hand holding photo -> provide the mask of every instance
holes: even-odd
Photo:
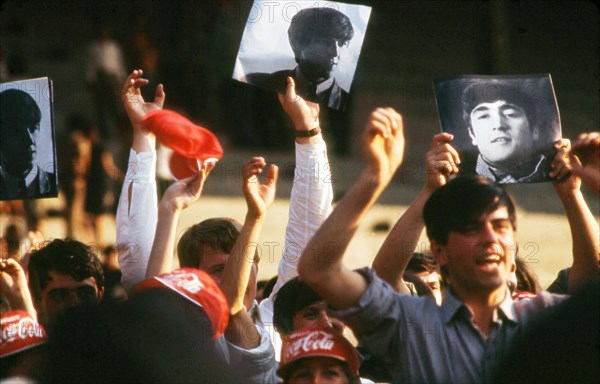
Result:
[[[289,75],[295,79],[298,93],[301,97],[333,109],[343,111],[347,105],[350,90],[370,14],[371,7],[333,2],[301,2],[287,1],[275,2],[256,0],[253,4],[243,35],[233,74],[234,79],[281,93],[285,92],[286,80]]]
[[[550,181],[550,164],[555,152],[553,145],[561,136],[560,118],[550,74],[543,75],[499,76],[468,75],[434,80],[435,93],[442,131],[454,135],[453,147],[460,153],[462,161],[461,173],[484,176],[499,184],[516,183],[528,183]]]

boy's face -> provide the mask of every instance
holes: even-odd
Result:
[[[230,256],[230,254],[206,245],[203,248],[201,261],[197,268],[208,273],[218,286],[222,286],[222,276],[225,266],[225,264]],[[244,297],[244,304],[247,309],[250,309],[256,296],[258,269],[257,263],[253,262],[252,268]]]
[[[59,273],[55,271],[48,271],[50,281],[42,291],[41,302],[36,306],[46,325],[48,321],[53,319],[67,308],[83,304],[97,304],[103,296],[103,289],[99,291],[95,278],[91,277],[78,281],[70,275]]]
[[[328,357],[312,357],[302,359],[295,365],[293,370],[290,374],[288,381],[285,383],[294,384],[313,384],[317,383],[322,384],[348,384],[348,379],[344,372],[343,366],[341,361]]]

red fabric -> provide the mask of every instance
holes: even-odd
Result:
[[[193,123],[185,117],[173,111],[163,109],[161,110],[149,112],[142,121],[144,128],[155,134],[159,141],[174,151],[169,163],[173,176],[179,179],[194,175],[199,170],[196,159],[202,165],[206,160],[211,159],[219,160],[223,155],[223,150],[216,136],[209,130]]]
[[[218,338],[222,335],[226,328],[229,320],[229,307],[226,298],[218,286],[210,276],[203,271],[192,268],[181,268],[169,273],[164,274],[141,282],[133,287],[133,293],[138,292],[153,288],[169,288],[202,308],[208,317],[212,325],[214,339]]]
[[[361,362],[358,353],[352,344],[341,334],[332,328],[320,327],[305,327],[292,333],[285,338],[282,345],[280,367],[276,373],[281,377],[285,377],[292,362],[309,357],[324,357],[337,359],[346,363],[351,373],[358,376],[358,370]]]
[[[1,337],[0,346],[0,357],[4,357],[18,353],[46,342],[47,338],[44,328],[25,311],[18,310],[8,312],[2,315],[0,322]]]

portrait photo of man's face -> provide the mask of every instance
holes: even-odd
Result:
[[[297,92],[301,97],[332,109],[343,111],[347,105],[352,82],[370,13],[370,7],[333,2],[302,2],[284,1],[275,3],[257,0],[252,5],[240,46],[233,75],[234,79],[277,92],[284,92],[287,76],[295,79]]]
[[[52,88],[51,82],[46,78],[42,78],[9,83],[0,84],[0,200],[23,199],[45,197],[53,197],[57,195],[57,190],[54,137],[51,96]]]
[[[521,163],[531,155],[534,141],[537,135],[537,128],[531,125],[524,109],[516,104],[501,100],[491,103],[481,103],[471,111],[469,132],[473,145],[477,146],[481,155],[485,161],[498,167],[509,167],[514,163]]]
[[[464,173],[484,176],[498,183],[523,183],[549,181],[548,175],[553,154],[553,143],[560,138],[560,122],[553,89],[549,75],[533,75],[529,76],[498,77],[484,76],[465,76],[449,79],[435,80],[436,98],[443,131],[456,135],[452,144],[461,154],[465,161]]]
[[[37,152],[37,140],[40,128],[41,112],[34,99],[26,92],[15,89],[12,89],[1,92],[0,96],[2,113],[0,116],[0,164],[3,170],[12,175],[22,177],[34,167],[34,162]]]

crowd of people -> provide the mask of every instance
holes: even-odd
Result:
[[[572,263],[545,292],[518,255],[516,207],[506,190],[483,177],[459,176],[461,161],[448,132],[435,135],[425,156],[426,184],[396,223],[373,258],[372,266],[352,271],[344,265],[344,256],[353,250],[348,246],[361,222],[402,164],[405,144],[403,116],[391,108],[376,108],[370,115],[361,138],[366,164],[345,196],[333,207],[333,188],[321,165],[328,163],[327,146],[320,131],[320,106],[297,95],[293,77],[277,98],[295,128],[295,177],[291,193],[284,248],[275,282],[266,294],[257,295],[260,233],[275,197],[279,169],[262,156],[251,157],[243,166],[241,187],[247,210],[243,223],[229,217],[225,206],[222,217],[209,218],[190,227],[178,238],[176,230],[181,211],[200,200],[204,184],[210,181],[210,167],[202,166],[193,176],[173,182],[158,199],[156,173],[157,164],[156,137],[143,125],[146,114],[162,110],[167,96],[161,83],[150,97],[141,94],[148,82],[142,70],[134,70],[124,81],[120,97],[132,130],[132,143],[116,211],[116,248],[104,250],[109,260],[117,253],[123,293],[108,287],[116,268],[103,266],[99,249],[74,239],[54,239],[26,252],[1,259],[0,270],[2,309],[1,380],[20,378],[22,382],[293,383],[516,382],[550,381],[591,382],[598,379],[599,258],[600,246],[598,223],[585,202],[580,186],[585,183],[600,195],[600,132],[583,133],[571,143],[566,137],[556,142],[549,176],[564,207],[572,238]],[[430,253],[414,252],[424,229],[430,241]],[[353,330],[357,343],[348,340],[347,328]],[[176,255],[179,267],[173,268]]]

